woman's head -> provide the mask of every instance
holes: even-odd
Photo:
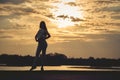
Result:
[[[41,21],[40,24],[40,28],[43,29],[47,30],[46,25],[44,21]]]

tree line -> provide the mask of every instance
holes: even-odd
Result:
[[[65,55],[60,53],[48,53],[50,54],[46,54],[45,61],[45,65],[54,65],[52,66],[57,65],[75,65],[90,66],[96,66],[107,67],[116,66],[120,67],[120,58],[118,59],[102,58],[96,58],[92,57],[86,58],[69,58]],[[13,66],[31,66],[33,62],[34,58],[34,57],[29,55],[25,56],[15,55],[1,54],[0,57],[0,65]],[[38,58],[37,65],[41,65],[41,58]]]

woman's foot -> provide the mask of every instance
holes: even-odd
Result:
[[[32,66],[30,70],[31,71],[36,68],[36,66]]]
[[[42,66],[41,69],[42,73],[44,70],[44,68]]]

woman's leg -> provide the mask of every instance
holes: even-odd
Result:
[[[44,49],[43,51],[42,49],[41,61],[41,69],[42,71],[44,64],[45,66],[45,61],[46,49]]]
[[[46,53],[47,43],[45,43],[42,49],[41,62],[41,71],[45,70],[43,68],[43,67],[45,64],[45,59],[46,55],[45,57]]]
[[[32,68],[29,70],[35,69],[37,65],[37,63],[36,63],[38,58],[39,58],[40,53],[42,49],[40,45],[39,43],[36,51],[36,53],[33,63]]]

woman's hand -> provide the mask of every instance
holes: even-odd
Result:
[[[51,36],[48,32],[47,35],[45,39],[47,39],[51,37]]]

